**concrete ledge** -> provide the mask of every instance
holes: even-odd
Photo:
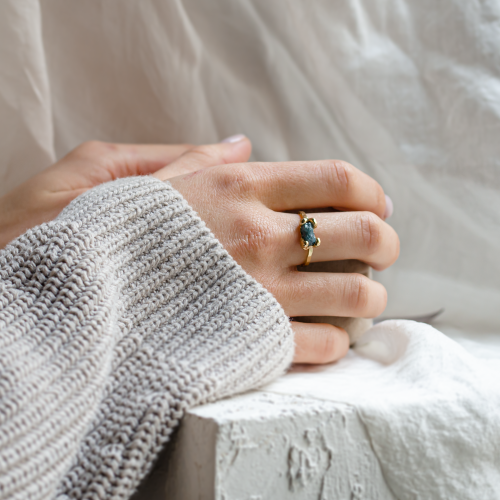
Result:
[[[186,416],[175,438],[153,472],[143,485],[135,500],[259,500],[303,499],[334,500],[389,500],[394,498],[387,486],[363,425],[352,406],[328,401],[258,391],[193,409]]]

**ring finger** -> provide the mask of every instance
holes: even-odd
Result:
[[[362,261],[378,270],[383,270],[395,262],[399,253],[399,239],[394,229],[371,212],[335,212],[333,213],[320,213],[308,214],[308,217],[314,217],[317,222],[317,227],[314,231],[316,237],[320,238],[321,244],[313,250],[311,261],[316,262],[354,259]],[[298,229],[300,220],[298,214],[278,213],[277,215],[280,219],[278,223],[283,229],[277,242],[286,251],[283,257],[283,262],[288,266],[297,266],[303,263],[307,254],[303,249],[300,243],[300,234]]]

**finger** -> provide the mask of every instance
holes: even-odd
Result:
[[[52,168],[63,168],[67,171],[72,169],[81,174],[102,175],[104,170],[108,175],[108,180],[129,176],[146,175],[156,172],[172,162],[194,146],[188,144],[170,145],[146,144],[147,145],[109,143],[98,141],[89,141],[77,147]],[[92,174],[92,168],[97,168],[99,172]]]
[[[282,305],[288,315],[293,317],[306,316],[332,316],[373,318],[379,316],[384,311],[387,301],[387,293],[383,285],[360,274],[354,273],[326,273],[318,272],[310,273],[294,271],[283,278],[277,290],[270,290]]]
[[[151,174],[169,165],[180,157],[187,151],[193,148],[191,144],[162,145],[154,144],[150,145],[146,144],[142,145],[132,144],[116,144],[116,149],[113,158],[119,177],[124,177],[134,175],[146,175]]]
[[[386,200],[383,189],[374,179],[345,162],[337,160],[324,160],[312,162],[256,163],[247,164],[248,174],[259,188],[259,197],[264,204],[273,210],[278,211],[332,207],[342,210],[370,211],[382,218],[385,212]]]
[[[354,259],[364,262],[377,270],[382,270],[392,265],[397,259],[399,255],[399,239],[394,229],[377,216],[371,212],[354,212],[316,213],[307,215],[317,220],[317,227],[314,231],[315,236],[320,239],[320,245],[313,250],[311,262],[321,262]],[[304,262],[306,253],[300,244],[299,215],[278,213],[280,230],[276,237],[276,243],[283,253],[283,262],[290,266],[300,265]]]
[[[349,347],[349,337],[344,329],[328,324],[312,324],[296,322],[290,322],[294,333],[295,346],[294,363],[308,363],[321,364],[330,363],[339,360],[347,354]]]
[[[216,144],[198,146],[193,148],[186,152],[179,158],[167,167],[158,171],[154,175],[162,180],[198,171],[204,168],[225,164],[246,162],[250,156],[251,152],[251,142],[244,135],[234,136],[231,142],[223,142]]]

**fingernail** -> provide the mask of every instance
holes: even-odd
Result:
[[[221,141],[221,143],[235,143],[240,141],[246,138],[246,136],[242,134],[236,134],[238,135],[233,135],[228,137]]]
[[[386,219],[392,216],[393,212],[393,203],[390,197],[386,195],[385,194],[386,203],[384,215],[384,219]]]

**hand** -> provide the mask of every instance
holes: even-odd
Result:
[[[343,211],[314,213],[318,226],[315,232],[322,244],[313,251],[312,261],[326,261],[350,259],[360,260],[380,271],[393,264],[399,255],[399,240],[397,234],[383,219],[386,208],[386,200],[382,188],[376,181],[347,163],[335,160],[324,161],[272,163],[245,163],[217,166],[170,179],[171,183],[198,213],[226,249],[241,266],[275,296],[290,317],[313,316],[377,317],[385,309],[387,298],[386,290],[382,285],[359,274],[306,273],[297,271],[297,266],[303,264],[306,254],[299,242],[299,210],[333,207]],[[345,355],[349,346],[348,335],[343,329],[326,324],[294,323],[296,350],[294,361],[298,362],[317,363],[331,362]],[[186,168],[201,157],[213,155],[219,145],[199,147],[187,152],[171,165]],[[165,181],[167,171],[160,170],[153,175]],[[250,144],[245,137],[238,142]]]
[[[344,162],[336,161],[245,164],[251,153],[251,143],[245,138],[232,142],[196,147],[185,145],[172,146],[124,145],[91,142],[81,145],[57,163],[0,199],[0,248],[29,228],[52,219],[75,197],[98,184],[121,177],[151,173],[162,180],[170,180],[202,218],[229,252],[246,271],[272,292],[290,316],[298,317],[302,315],[374,317],[385,309],[386,293],[383,286],[360,275],[344,275],[298,272],[295,267],[303,263],[306,254],[299,245],[298,230],[299,216],[281,211],[333,207],[351,211],[336,213],[314,213],[319,225],[316,233],[322,240],[322,245],[313,252],[313,261],[349,259],[359,259],[379,270],[389,266],[396,260],[399,250],[399,241],[395,232],[381,220],[385,209],[385,201],[382,189],[375,181]],[[296,344],[295,362],[323,363],[339,359],[348,351],[348,336],[344,330],[333,326],[292,322]]]
[[[192,161],[174,165],[171,162],[187,151],[193,149],[192,145],[136,145],[114,144],[92,141],[79,146],[55,164],[18,187],[0,199],[0,249],[30,228],[53,219],[77,196],[102,183],[122,177],[146,174],[150,174],[162,168],[162,175],[165,179],[187,173],[200,168],[227,163],[247,161],[252,147],[247,143],[234,147],[229,143],[222,143],[209,152],[199,153],[193,152]]]

